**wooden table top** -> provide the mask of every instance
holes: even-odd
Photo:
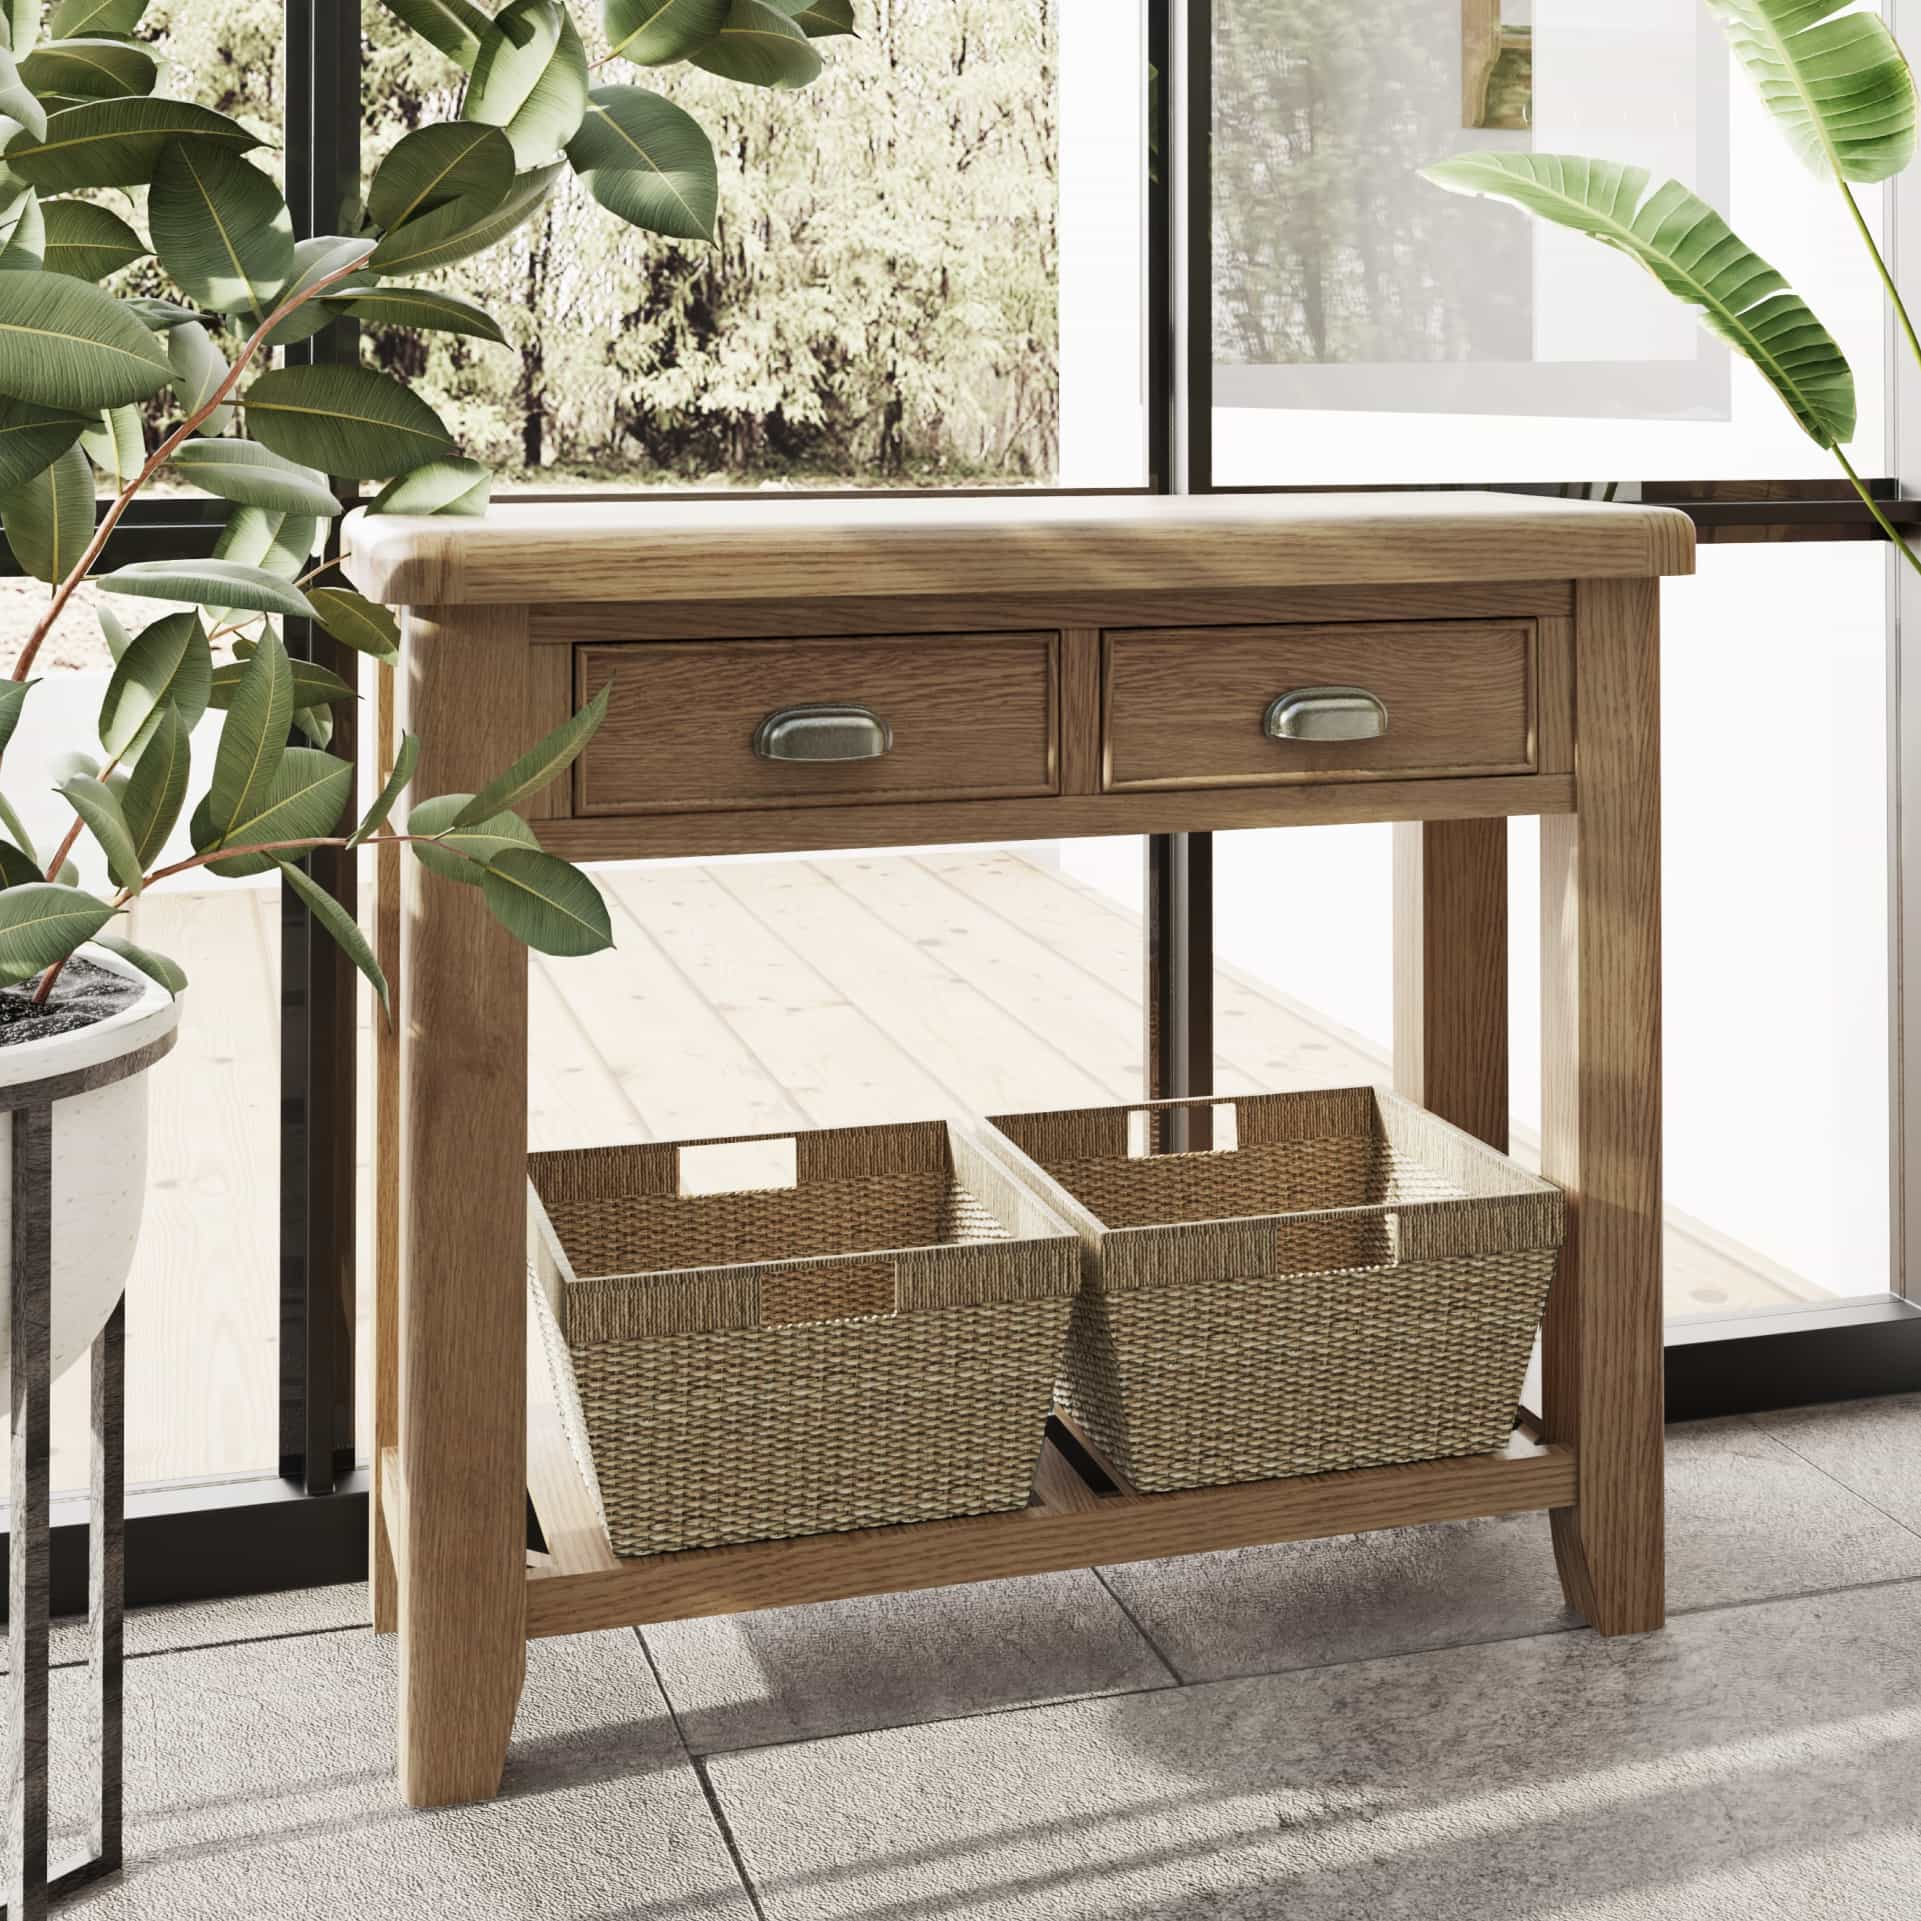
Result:
[[[344,530],[345,570],[363,594],[392,605],[530,604],[1310,587],[1642,577],[1693,572],[1694,528],[1673,509],[1483,492],[1169,496],[1130,495],[947,496],[869,499],[755,495],[727,499],[495,504],[484,517],[348,516]]]

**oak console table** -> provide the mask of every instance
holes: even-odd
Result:
[[[530,1394],[525,1293],[526,958],[478,897],[384,853],[378,926],[398,1005],[381,1064],[373,1614],[400,1637],[399,1778],[408,1801],[431,1806],[497,1791],[531,1637],[1472,1516],[1546,1510],[1567,1598],[1604,1634],[1649,1630],[1663,1621],[1658,577],[1692,571],[1691,523],[1662,509],[1466,495],[684,502],[497,507],[488,517],[350,521],[348,571],[364,593],[406,610],[396,698],[423,743],[416,792],[473,790],[610,681],[610,714],[582,761],[530,810],[543,844],[577,861],[1396,821],[1396,1079],[1402,1091],[1499,1146],[1506,1146],[1506,816],[1542,816],[1543,1171],[1570,1193],[1570,1237],[1546,1316],[1542,1420],[1499,1455],[1143,1498],[1049,1447],[1023,1512],[622,1562],[613,1558],[538,1380]],[[527,1552],[530,1492],[548,1552]]]

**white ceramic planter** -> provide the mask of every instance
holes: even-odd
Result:
[[[53,1112],[52,1319],[51,1364],[55,1380],[88,1349],[126,1284],[144,1208],[148,1142],[148,1076],[143,1072],[56,1103]],[[80,957],[139,984],[140,998],[105,1021],[47,1038],[0,1047],[0,1089],[71,1073],[137,1052],[177,1027],[181,1004],[109,950],[87,945]],[[11,1113],[0,1113],[0,1397],[9,1405],[11,1199]]]

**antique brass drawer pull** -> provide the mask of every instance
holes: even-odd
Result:
[[[880,759],[890,752],[894,741],[890,725],[866,707],[846,703],[790,707],[770,714],[760,724],[754,736],[754,753],[764,760],[793,763],[842,763]]]
[[[1295,689],[1277,696],[1265,711],[1264,734],[1273,739],[1313,742],[1344,742],[1382,738],[1389,732],[1386,704],[1363,688],[1330,686]]]

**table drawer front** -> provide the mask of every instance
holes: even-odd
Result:
[[[897,801],[1049,795],[1057,790],[1057,634],[1038,633],[584,645],[576,649],[577,693],[583,702],[613,683],[607,719],[577,768],[576,811],[582,815],[727,810]],[[857,710],[849,718],[820,710]]]
[[[1109,790],[1529,773],[1536,769],[1536,628],[1531,620],[1355,626],[1111,631],[1104,636],[1103,785]],[[1267,731],[1269,716],[1291,694],[1303,733],[1384,731],[1366,738],[1273,738]]]

